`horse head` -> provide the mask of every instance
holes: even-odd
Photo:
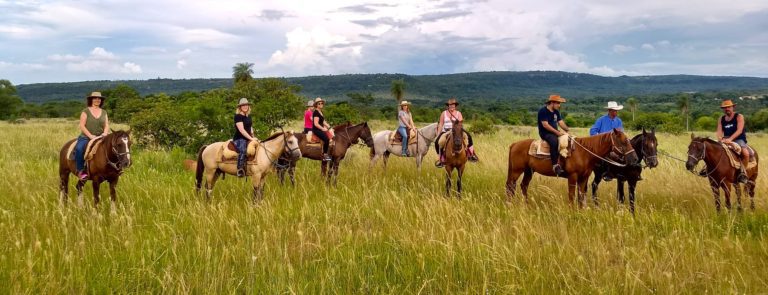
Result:
[[[642,134],[642,138],[639,149],[641,156],[646,163],[649,168],[654,168],[658,166],[657,151],[657,145],[658,147],[657,139],[655,135],[655,129],[651,129],[649,133],[643,127]],[[638,146],[634,148],[638,151]]]
[[[686,169],[690,171],[694,171],[695,167],[698,163],[706,158],[706,143],[708,139],[706,138],[696,137],[692,132],[691,137],[691,142],[688,147],[688,153],[687,151],[688,159],[686,162]]]
[[[454,154],[462,149],[463,140],[462,121],[455,120],[453,123],[451,133],[452,131],[452,142]]]
[[[130,131],[119,130],[109,134],[105,138],[105,142],[109,145],[104,148],[107,148],[107,158],[108,164],[118,171],[122,172],[123,169],[130,167],[132,163],[130,150],[132,143],[130,136]]]
[[[610,134],[612,148],[614,152],[624,157],[626,163],[638,163],[638,156],[628,138],[623,132],[619,130],[614,128]]]
[[[373,148],[374,144],[373,138],[369,127],[367,123],[368,122],[363,122],[362,125],[362,129],[360,134],[360,138],[363,139],[363,140],[367,147],[372,148]]]
[[[296,160],[300,159],[302,155],[300,150],[299,143],[298,139],[292,131],[287,131],[283,133],[284,143],[284,149],[283,154],[288,155],[290,160]]]

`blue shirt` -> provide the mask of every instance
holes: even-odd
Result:
[[[601,133],[611,132],[614,128],[617,128],[623,132],[623,125],[621,120],[617,115],[613,120],[606,114],[597,119],[595,123],[590,129],[590,137]]]
[[[552,127],[556,130],[558,130],[558,122],[562,120],[559,110],[549,111],[548,107],[544,107],[539,110],[537,118],[537,122],[538,130],[540,137],[544,137],[544,134],[548,134],[552,133],[543,127],[542,121],[546,121]]]

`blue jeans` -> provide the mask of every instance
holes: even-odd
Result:
[[[406,127],[401,126],[401,127],[398,128],[397,131],[402,137],[402,152],[403,154],[407,154],[408,148],[408,131]]]
[[[238,169],[242,169],[245,165],[247,157],[247,152],[248,140],[246,139],[234,139],[233,141],[237,150],[238,154],[237,161],[237,167]]]
[[[76,168],[77,172],[85,170],[85,161],[84,157],[85,150],[90,139],[88,137],[80,135],[77,139],[75,143],[75,147],[74,151],[75,155]]]

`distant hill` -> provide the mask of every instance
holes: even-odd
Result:
[[[717,76],[703,76],[683,75],[607,77],[589,74],[551,71],[529,71],[525,72],[482,72],[438,75],[360,74],[296,77],[284,78],[290,82],[302,86],[301,94],[310,97],[320,96],[332,99],[345,97],[346,92],[370,92],[379,97],[389,97],[390,82],[395,79],[404,79],[406,83],[406,99],[435,100],[443,100],[449,97],[457,97],[464,100],[481,99],[501,100],[527,98],[541,98],[551,93],[558,93],[571,98],[583,98],[657,94],[666,93],[715,91],[768,91],[768,78]],[[111,88],[119,84],[127,84],[144,95],[159,93],[176,94],[186,91],[198,92],[221,87],[231,87],[232,79],[149,79],[151,80],[94,81],[59,83],[22,84],[17,86],[18,94],[27,102],[40,103],[50,101],[81,99],[91,91]]]

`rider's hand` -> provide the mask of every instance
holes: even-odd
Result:
[[[720,141],[726,144],[730,144],[733,142],[728,138],[724,138]]]

